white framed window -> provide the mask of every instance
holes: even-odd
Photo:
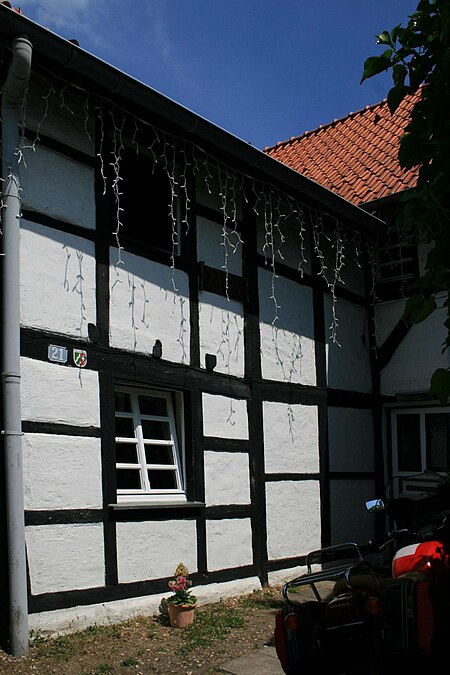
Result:
[[[183,398],[180,392],[163,391],[125,386],[116,386],[115,391],[115,438],[117,489],[118,501],[186,501],[183,446],[184,446],[183,420]]]
[[[392,459],[394,475],[405,475],[419,473],[426,470],[441,471],[448,471],[450,467],[450,408],[436,407],[422,408],[396,408],[391,410],[392,430]]]

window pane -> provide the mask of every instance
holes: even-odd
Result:
[[[116,417],[115,426],[115,433],[116,437],[135,438],[134,429],[134,424],[132,418],[128,418]]]
[[[170,465],[174,464],[173,448],[171,446],[145,445],[146,464],[155,464]]]
[[[420,416],[417,414],[401,414],[397,416],[397,439],[398,461],[398,471],[415,471],[420,472],[422,469],[420,439]]]
[[[151,420],[142,420],[142,427],[143,435],[144,439],[169,440],[171,439],[170,428],[168,422],[155,421]]]
[[[116,443],[116,463],[130,463],[137,464],[137,445],[129,443]]]
[[[127,469],[117,469],[117,489],[141,489],[140,473],[139,470]]]
[[[130,394],[123,392],[115,392],[115,407],[116,411],[121,412],[131,412],[131,407]]]
[[[166,399],[158,397],[144,396],[140,395],[139,398],[139,405],[140,413],[144,415],[167,416],[167,410]]]
[[[148,475],[151,489],[177,489],[175,471],[153,470],[149,470]]]
[[[449,465],[449,415],[444,413],[442,414],[426,414],[425,418],[426,428],[427,458],[428,468],[436,470],[439,469],[447,469]]]

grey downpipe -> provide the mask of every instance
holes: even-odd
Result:
[[[20,190],[18,170],[19,124],[22,106],[31,69],[32,45],[26,37],[19,37],[12,42],[12,61],[2,97],[2,167],[4,180],[2,195],[3,265],[3,354],[2,370],[4,411],[4,432],[7,524],[8,534],[8,557],[11,652],[14,657],[28,654],[29,644],[27,583],[25,540],[21,417],[20,366],[20,272],[19,268],[20,250]]]

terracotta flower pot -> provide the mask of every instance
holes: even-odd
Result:
[[[193,623],[195,611],[195,605],[176,605],[169,602],[168,601],[167,605],[170,624],[173,627],[180,628],[184,628]]]

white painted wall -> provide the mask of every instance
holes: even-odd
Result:
[[[94,169],[37,144],[35,150],[25,150],[25,162],[20,163],[20,180],[22,188],[22,208],[39,212],[57,219],[84,227],[88,229],[95,229],[95,212]]]
[[[394,300],[376,304],[375,307],[375,329],[377,346],[381,346],[389,336],[392,331],[398,322],[402,317],[405,305],[405,300],[401,299],[399,300]]]
[[[320,490],[318,481],[283,481],[266,483],[267,533],[267,547],[269,560],[280,558],[304,555],[311,551],[321,547],[320,496]]]
[[[372,411],[352,408],[328,407],[328,436],[330,471],[356,471],[367,472],[374,471],[374,451]]]
[[[206,520],[207,560],[207,565],[209,571],[224,569],[248,565],[253,564],[251,519],[232,519],[210,520]]]
[[[205,498],[207,506],[237,504],[250,504],[250,487],[249,458],[247,453],[214,451],[204,451]]]
[[[111,346],[128,350],[150,354],[157,339],[162,342],[162,358],[174,362],[189,363],[190,322],[189,315],[189,288],[187,274],[123,251],[122,253],[123,264],[118,264],[118,249],[111,249],[110,296]]]
[[[195,520],[167,520],[151,522],[117,522],[117,534],[118,577],[120,583],[125,583],[172,576],[178,564],[182,561],[191,573],[197,571],[197,543],[196,524]]]
[[[203,411],[203,432],[204,436],[225,438],[230,438],[247,440],[249,438],[247,408],[246,401],[228,397],[203,393],[202,397]]]
[[[337,299],[336,314],[338,320],[337,337],[337,343],[332,341],[330,337],[330,327],[332,323],[332,301],[331,296],[325,296],[325,325],[327,333],[327,365],[328,387],[364,392],[372,392],[369,338],[367,319],[367,314],[365,308],[340,298]],[[365,344],[361,338],[365,335]]]
[[[242,276],[242,248],[239,236],[234,230],[227,228],[223,229],[223,225],[205,218],[201,216],[197,216],[197,259],[204,262],[207,266],[223,270],[236,275]]]
[[[381,394],[392,395],[399,393],[428,393],[432,374],[438,368],[448,368],[450,361],[450,353],[441,353],[441,346],[447,335],[446,330],[443,324],[446,318],[446,310],[442,308],[432,313],[424,322],[414,325],[403,340],[388,364],[381,373]]]
[[[264,401],[263,406],[265,467],[266,473],[317,473],[319,469],[318,421],[317,406],[308,406],[297,404],[288,405],[284,403]]]
[[[99,524],[67,524],[30,526],[26,527],[26,540],[32,595],[103,586],[105,582],[104,573],[103,525]]]
[[[82,426],[100,427],[98,379],[97,372],[21,357],[21,369],[22,385],[21,389],[22,405],[22,419],[30,421],[72,424]]]
[[[29,90],[27,95],[26,110],[24,124],[26,128],[50,137],[94,157],[95,151],[94,136],[95,132],[93,115],[88,104],[88,94],[66,86],[62,83],[55,84],[37,73],[32,73]]]
[[[244,376],[244,329],[243,308],[242,304],[208,292],[199,292],[200,360],[203,367],[205,363],[205,357],[207,353],[215,354],[217,358],[216,372],[220,372],[240,377]]]
[[[273,277],[271,271],[259,270],[260,327],[261,343],[262,374],[265,379],[278,380],[309,385],[316,385],[314,334],[313,319],[312,290],[287,279]],[[278,307],[276,311],[274,301],[271,297],[274,293]],[[278,312],[278,320],[272,324]]]
[[[26,510],[47,510],[97,508],[102,508],[102,483],[100,445],[100,439],[57,435],[26,433],[23,438],[24,501]]]
[[[370,499],[381,496],[375,493],[374,480],[345,480],[330,480],[330,504],[332,545],[347,541],[352,541],[362,545],[366,545],[374,533],[374,514],[369,513],[365,507],[365,502]]]
[[[73,336],[86,338],[88,333],[87,328],[88,323],[96,324],[96,301],[95,248],[93,243],[79,237],[61,232],[48,227],[22,220],[20,237],[21,293],[21,324],[26,326]]]

